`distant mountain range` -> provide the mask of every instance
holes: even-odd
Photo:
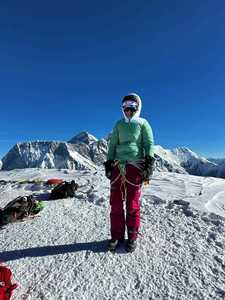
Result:
[[[106,155],[108,146],[108,138],[99,140],[95,137],[87,132],[81,132],[67,142],[57,141],[39,141],[20,143],[16,144],[3,158],[0,164],[2,170],[8,170],[26,168],[41,168],[72,169],[97,169],[100,165],[101,167],[106,159]],[[159,171],[165,171],[181,173],[186,173],[194,175],[220,177],[225,178],[225,160],[207,159],[198,155],[189,149],[184,147],[176,148],[172,150],[165,149],[160,146],[155,146],[156,165],[155,168]]]

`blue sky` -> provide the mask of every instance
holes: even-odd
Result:
[[[120,104],[122,96],[130,92],[137,92],[143,100],[142,116],[148,119],[153,129],[156,143],[166,148],[185,146],[205,156],[224,157],[225,141],[224,137],[225,127],[225,5],[224,0],[211,1],[203,0],[176,1],[154,0],[132,1],[84,1],[22,1],[0,1],[0,109],[1,113],[0,124],[0,158],[17,142],[32,140],[67,140],[84,129],[100,138],[108,135],[116,121],[121,117]]]

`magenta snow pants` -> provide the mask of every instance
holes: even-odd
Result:
[[[140,200],[141,194],[142,178],[140,169],[135,166],[131,164],[126,164],[126,173],[123,177],[120,173],[119,167],[115,166],[112,173],[111,186],[110,200],[111,210],[110,216],[111,226],[111,237],[116,240],[124,238],[125,232],[125,227],[127,227],[128,234],[128,238],[134,240],[137,238],[138,232],[140,225]],[[126,214],[125,215],[124,206],[126,210]]]

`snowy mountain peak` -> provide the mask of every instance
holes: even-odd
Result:
[[[188,148],[186,147],[178,147],[176,148],[171,150],[172,153],[175,154],[180,161],[197,160],[206,163],[211,163],[204,157],[200,156]]]
[[[99,140],[94,136],[92,135],[87,132],[83,131],[84,132],[81,132],[68,141],[68,143],[76,144],[79,143],[84,143],[88,145],[93,144],[91,143],[96,142]]]
[[[66,142],[48,141],[36,141],[34,142],[29,142],[16,144],[8,153],[2,160],[2,170],[6,170],[26,168],[46,168],[53,169],[51,168],[70,169],[90,169],[97,168],[93,162],[79,154],[76,150],[75,145],[64,143]]]
[[[188,148],[186,147],[178,147],[176,148],[171,150],[172,152],[173,153],[178,156],[185,158],[186,157],[192,157],[199,158],[199,156],[194,152]]]
[[[176,157],[176,161],[190,174],[194,175],[209,176],[213,176],[217,177],[218,175],[218,168],[217,164],[208,160],[204,157],[200,156],[186,147],[181,147],[171,150],[171,151]]]

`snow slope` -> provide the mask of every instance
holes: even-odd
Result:
[[[93,143],[98,141],[98,139],[94,136],[88,133],[89,132],[82,131],[84,132],[81,132],[69,140],[68,143],[76,144],[77,143],[84,143],[88,145],[92,144]]]
[[[137,250],[132,254],[127,254],[122,246],[115,255],[104,251],[109,235],[109,181],[105,179],[101,170],[97,171],[53,170],[27,169],[0,172],[0,180],[7,180],[6,184],[0,183],[0,206],[4,206],[8,201],[19,195],[27,195],[34,193],[38,199],[47,199],[48,187],[42,184],[23,184],[18,181],[29,179],[41,179],[45,180],[52,177],[59,177],[69,180],[74,179],[79,183],[80,187],[75,198],[50,201],[45,201],[46,207],[37,218],[18,223],[10,224],[0,231],[0,243],[1,247],[0,260],[8,264],[13,272],[15,281],[21,285],[15,292],[12,299],[52,299],[156,299],[225,299],[225,293],[225,209],[223,200],[225,188],[225,180],[213,178],[205,178],[181,174],[171,173],[155,172],[151,185],[143,189],[142,206],[142,221],[141,234]]]

